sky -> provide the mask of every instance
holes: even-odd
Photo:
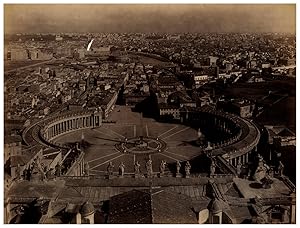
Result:
[[[155,4],[131,5],[125,5],[117,4],[113,5],[95,4],[66,4],[4,4],[4,26],[5,34],[10,33],[56,33],[73,32],[84,33],[88,32],[92,33],[99,32],[108,33],[113,32],[128,33],[132,32],[151,33],[256,33],[275,32],[282,33],[295,33],[296,27],[296,8],[295,4],[254,4],[250,5],[236,4],[217,5],[201,4],[169,4],[159,5]]]

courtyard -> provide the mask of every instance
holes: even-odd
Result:
[[[56,139],[57,143],[71,143],[80,141],[83,139],[87,145],[84,149],[85,155],[85,160],[89,165],[90,171],[90,175],[105,175],[107,172],[107,167],[110,161],[114,166],[114,171],[117,175],[119,165],[123,162],[125,166],[125,175],[129,175],[134,173],[134,165],[137,160],[141,166],[141,173],[146,174],[146,163],[150,158],[153,163],[153,170],[154,174],[158,173],[161,161],[167,161],[166,172],[172,175],[171,171],[172,167],[174,168],[177,161],[183,162],[181,168],[184,169],[185,161],[193,159],[201,154],[201,149],[193,143],[197,140],[197,131],[185,125],[157,122],[153,119],[143,117],[140,113],[132,111],[130,107],[124,106],[116,106],[107,121],[115,121],[115,123],[103,123],[101,127],[90,129],[86,129],[66,134]]]

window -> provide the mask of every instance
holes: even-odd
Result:
[[[279,212],[272,212],[271,215],[272,220],[275,220],[273,219],[277,220],[281,220],[282,218],[282,214]]]
[[[279,223],[283,221],[283,219],[284,209],[279,206],[277,206],[273,208],[270,213],[271,221],[273,223]]]
[[[218,216],[213,216],[212,219],[212,223],[215,224],[220,224],[220,217]]]

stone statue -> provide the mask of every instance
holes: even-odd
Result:
[[[107,169],[108,175],[111,175],[109,176],[113,175],[113,172],[114,166],[112,162],[109,162]]]
[[[37,170],[37,166],[35,162],[33,161],[30,167],[31,174],[36,173],[38,169]]]
[[[278,174],[281,178],[283,175],[284,165],[283,164],[280,160],[277,168]]]
[[[191,165],[190,165],[189,161],[187,161],[185,167],[185,172],[186,176],[189,176],[190,174]]]
[[[200,128],[198,128],[197,137],[198,135],[196,142],[200,147],[203,147],[205,143],[206,139],[205,141],[205,137],[202,133]]]
[[[274,169],[275,168],[271,167],[268,172],[268,174],[270,178],[274,178]]]
[[[160,166],[160,173],[163,174],[164,174],[166,165],[167,164],[166,161],[162,160]]]
[[[256,157],[256,160],[259,164],[259,162],[263,162],[263,157],[258,153]]]
[[[119,175],[123,177],[124,176],[125,166],[123,162],[121,162],[119,166]]]
[[[31,172],[32,170],[33,172],[34,167],[35,169],[36,164],[35,160],[36,162],[36,158],[31,164],[29,168]]]
[[[253,179],[256,181],[262,182],[260,181],[266,177],[268,172],[270,168],[267,164],[266,165],[262,157],[262,155],[261,157],[258,153],[258,165],[253,176]]]
[[[176,164],[176,174],[180,174],[180,171],[181,165],[179,161],[177,161]]]
[[[198,129],[198,133],[197,131],[198,138],[201,138],[202,137],[202,133],[199,127]]]
[[[137,160],[134,166],[135,175],[136,174],[140,174],[140,165],[138,161]]]
[[[210,175],[214,175],[215,173],[216,165],[214,160],[213,158],[210,166]]]
[[[14,223],[14,224],[18,224],[20,222],[21,218],[25,213],[24,207],[22,206],[17,206],[14,210],[17,216],[15,217],[17,218]]]
[[[46,170],[45,174],[46,172],[46,177],[47,179],[51,179],[53,176],[53,168],[52,168],[48,170]]]
[[[55,176],[57,177],[61,176],[62,172],[61,168],[62,170],[62,168],[60,164],[58,162],[57,165],[55,167]]]
[[[40,166],[38,167],[37,167],[41,175],[41,179],[43,182],[47,180],[46,174],[41,168],[41,166]]]
[[[88,163],[85,163],[84,166],[84,174],[85,176],[89,176],[89,170],[90,168]]]
[[[271,184],[273,183],[273,179],[272,181],[271,178],[269,175],[269,171],[268,171],[265,176],[260,182],[262,183],[262,187],[266,189],[271,188]]]
[[[146,164],[147,175],[148,177],[152,176],[153,172],[152,165],[152,161],[153,160],[149,159]]]
[[[39,170],[35,161],[33,161],[30,169],[30,180],[41,180],[41,178]]]
[[[46,167],[44,163],[40,163],[39,166],[40,169],[44,171],[48,170],[47,169],[47,165]]]
[[[207,144],[206,150],[210,150],[214,148],[211,146],[211,142],[208,141]]]

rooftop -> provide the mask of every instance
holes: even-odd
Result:
[[[239,191],[243,196],[245,198],[263,198],[282,197],[286,197],[290,190],[282,181],[276,178],[271,179],[274,181],[270,188],[266,189],[255,187],[256,182],[255,181],[251,181],[244,179],[236,178],[233,180],[237,187]]]
[[[158,189],[150,190],[148,189],[139,191],[137,190],[133,190],[111,198],[110,203],[110,209],[111,211],[109,219],[111,223],[153,223],[158,224],[163,223],[167,224],[171,223],[184,224],[197,223],[197,219],[196,214],[191,208],[191,201],[189,197],[181,195],[175,192],[168,190],[164,190]]]
[[[6,135],[4,138],[4,143],[7,144],[13,143],[22,142],[22,137],[18,135],[10,136],[12,135]]]

